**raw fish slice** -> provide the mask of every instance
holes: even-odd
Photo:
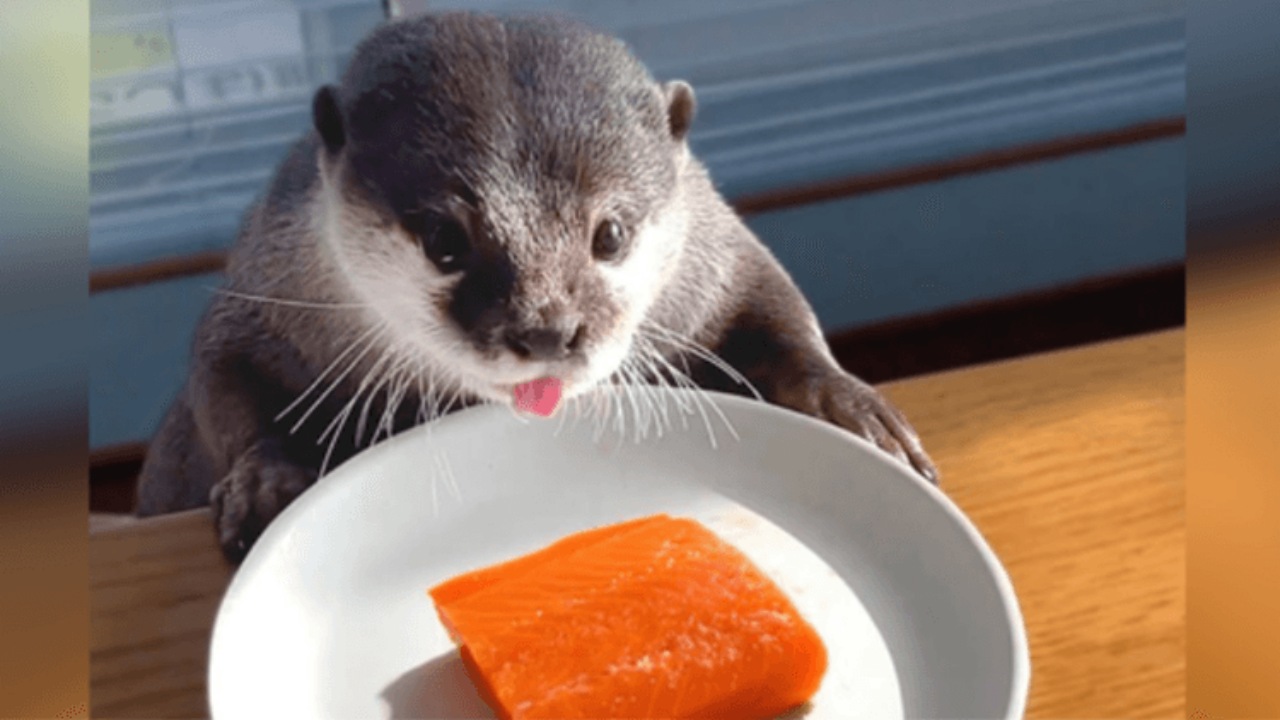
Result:
[[[503,718],[699,717],[770,718],[802,704],[816,692],[826,669],[827,652],[816,632],[798,613],[786,595],[737,550],[696,521],[657,516],[573,536],[531,556],[460,578],[432,591],[442,620],[464,647],[463,656],[476,683]]]
[[[579,532],[562,539],[543,549],[518,558],[459,576],[443,583],[430,590],[429,594],[437,605],[446,605],[455,603],[464,597],[502,581],[512,579],[604,539],[632,530],[639,526],[668,519],[667,515],[657,515]]]

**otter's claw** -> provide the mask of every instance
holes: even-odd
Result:
[[[237,565],[241,562],[269,523],[291,502],[315,481],[316,473],[269,454],[251,450],[242,456],[227,475],[211,489],[210,499],[220,546],[229,561]]]
[[[937,485],[939,481],[938,470],[925,452],[916,432],[904,416],[873,387],[846,373],[840,372],[829,376],[811,386],[810,395],[814,415],[852,432],[871,442],[913,469],[931,483]]]

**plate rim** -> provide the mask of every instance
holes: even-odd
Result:
[[[1002,605],[1011,636],[1012,675],[1005,705],[1005,718],[1024,718],[1029,697],[1031,666],[1029,643],[1021,604],[1007,570],[978,528],[956,503],[940,488],[904,466],[901,461],[867,440],[843,428],[780,405],[751,397],[710,390],[647,386],[661,393],[686,396],[708,394],[723,409],[726,404],[741,412],[776,416],[837,441],[851,444],[894,466],[956,523],[977,552],[994,584]],[[288,525],[279,521],[307,512],[309,506],[319,501],[322,494],[313,492],[316,488],[330,485],[334,478],[357,472],[373,453],[395,452],[396,447],[445,425],[479,421],[485,414],[514,413],[513,409],[494,403],[481,403],[416,426],[361,450],[320,478],[282,511],[265,529],[233,575],[218,604],[206,654],[206,701],[211,717],[218,720],[214,705],[215,650],[218,646],[219,628],[225,624],[225,617],[251,572],[267,555],[258,548],[270,545],[271,539]]]

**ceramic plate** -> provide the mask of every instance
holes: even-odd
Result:
[[[222,602],[214,628],[209,679],[211,713],[218,720],[262,718],[494,718],[478,697],[428,597],[427,588],[460,573],[529,552],[575,531],[658,512],[697,518],[743,550],[780,584],[823,637],[829,651],[829,673],[806,713],[810,718],[1022,717],[1029,675],[1026,639],[1015,596],[1003,569],[975,529],[948,499],[877,449],[850,434],[811,419],[754,401],[714,394],[715,408],[684,392],[665,392],[605,422],[567,406],[559,419],[531,420],[494,405],[467,410],[370,448],[323,478],[270,525],[237,573]]]

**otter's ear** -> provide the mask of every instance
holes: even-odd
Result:
[[[668,120],[670,131],[674,139],[682,142],[686,137],[694,119],[696,108],[696,101],[693,89],[687,82],[680,80],[673,80],[664,85],[664,94],[666,99]]]
[[[330,85],[325,85],[318,90],[313,99],[312,107],[313,123],[329,152],[336,153],[345,145],[346,137],[344,122],[337,100],[337,89]]]

